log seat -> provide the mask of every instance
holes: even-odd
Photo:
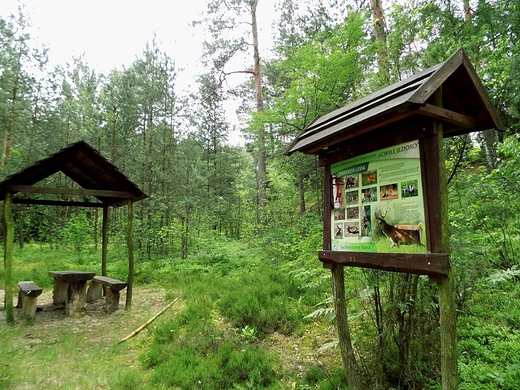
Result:
[[[101,298],[103,291],[103,286],[105,286],[106,298],[106,302],[105,306],[107,313],[112,313],[118,309],[120,296],[120,291],[127,287],[127,283],[122,281],[105,276],[95,276],[91,281],[88,289],[86,298],[87,302],[92,302]]]
[[[22,318],[31,320],[35,319],[37,308],[37,297],[42,294],[43,289],[37,285],[34,281],[22,281],[18,283],[19,289],[19,298],[18,302],[17,307],[21,307],[22,311]]]

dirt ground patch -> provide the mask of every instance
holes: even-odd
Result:
[[[120,296],[119,308],[116,312],[108,314],[105,309],[105,297],[86,304],[84,308],[84,314],[79,318],[72,318],[66,317],[64,305],[53,305],[52,291],[44,291],[38,298],[38,309],[35,320],[31,328],[33,334],[46,335],[45,329],[54,328],[77,328],[89,329],[91,334],[105,337],[109,335],[105,332],[99,332],[98,329],[109,329],[113,328],[122,330],[126,329],[130,332],[134,329],[147,322],[149,318],[158,312],[168,304],[165,299],[166,291],[161,288],[141,288],[133,290],[132,307],[130,313],[125,310],[126,296],[126,289]],[[5,291],[0,289],[0,328],[5,322],[5,314],[4,305]],[[15,322],[21,322],[21,309],[15,309]],[[18,298],[14,297],[14,305],[17,305]]]
[[[105,299],[86,304],[84,314],[78,318],[66,317],[64,307],[52,304],[52,289],[46,290],[38,298],[38,306],[39,310],[33,323],[27,323],[21,319],[21,309],[15,309],[15,325],[11,326],[6,323],[4,305],[5,292],[0,289],[0,343],[4,355],[0,362],[0,389],[21,390],[52,389],[107,389],[114,388],[114,381],[124,383],[125,375],[133,375],[144,382],[148,373],[138,359],[148,350],[153,333],[150,331],[161,321],[167,321],[177,315],[183,308],[182,302],[178,301],[141,332],[122,344],[118,343],[153,317],[169,304],[172,300],[166,290],[160,287],[133,288],[132,310],[125,310],[126,292],[120,295],[119,310],[109,314],[104,310]],[[17,296],[13,303],[17,304]]]

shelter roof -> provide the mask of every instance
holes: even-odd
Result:
[[[64,148],[46,158],[41,160],[10,176],[0,183],[0,195],[3,199],[7,191],[15,193],[19,192],[93,196],[100,202],[72,202],[77,205],[94,207],[107,206],[117,207],[127,204],[129,199],[135,202],[148,197],[114,165],[105,158],[96,150],[84,141],[79,141]],[[32,187],[37,183],[60,171],[79,185],[82,189]],[[70,204],[71,202],[49,201],[33,199],[15,199],[15,203],[48,204],[56,205],[65,204]]]
[[[283,153],[289,155],[297,151],[309,154],[324,154],[330,146],[339,144],[355,137],[364,136],[375,130],[384,132],[393,128],[406,126],[433,118],[443,120],[445,137],[489,129],[503,129],[503,125],[464,49],[460,49],[445,61],[336,110],[317,118],[298,135]],[[431,96],[442,86],[442,107],[435,105]]]

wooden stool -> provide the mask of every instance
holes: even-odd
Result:
[[[43,290],[36,283],[32,281],[22,281],[18,283],[20,289],[19,294],[19,299],[17,307],[19,307],[21,302],[22,314],[22,318],[27,319],[35,319],[37,307],[37,297],[41,294]]]
[[[118,309],[119,302],[120,296],[120,291],[127,287],[127,283],[122,281],[111,278],[104,276],[95,276],[92,280],[88,289],[86,299],[87,302],[91,302],[101,298],[102,294],[102,290],[103,285],[107,287],[106,292],[106,309],[107,313],[111,313]]]

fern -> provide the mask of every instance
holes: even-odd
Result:
[[[501,283],[510,281],[520,277],[520,268],[516,265],[513,266],[505,270],[499,270],[490,275],[487,279],[488,282],[494,285]]]
[[[315,310],[303,318],[310,319],[314,319],[320,317],[326,318],[330,317],[334,318],[335,312],[334,308],[326,307],[322,308],[319,308]]]
[[[339,340],[337,339],[336,339],[322,345],[318,350],[318,352],[323,352],[332,348],[336,348],[339,344]]]

